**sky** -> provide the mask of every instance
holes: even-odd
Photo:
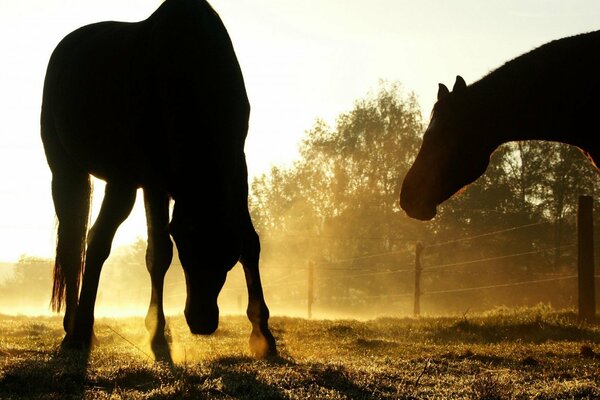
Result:
[[[407,93],[414,93],[426,118],[434,104],[439,82],[452,86],[456,75],[461,75],[469,84],[511,59],[551,40],[600,29],[600,3],[596,0],[458,0],[369,0],[212,0],[212,5],[226,24],[242,68],[252,109],[246,151],[250,179],[267,171],[273,166],[288,166],[298,158],[298,144],[319,117],[334,125],[336,116],[351,110],[355,101],[377,92],[380,81],[399,82]],[[50,190],[51,178],[39,136],[39,116],[44,75],[50,54],[62,37],[82,25],[105,20],[136,22],[147,18],[160,4],[161,0],[0,0],[0,262],[15,262],[23,255],[52,258],[55,244],[55,217]],[[146,236],[144,214],[140,194],[131,217],[117,231],[114,246],[125,245]],[[98,212],[104,183],[96,180],[93,213]]]

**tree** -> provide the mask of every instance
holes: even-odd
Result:
[[[339,272],[357,270],[366,266],[382,271],[412,262],[414,242],[426,234],[426,225],[408,218],[399,207],[399,190],[402,180],[417,152],[423,127],[420,111],[414,95],[404,95],[399,84],[387,84],[382,82],[377,93],[356,102],[352,110],[339,116],[333,128],[320,119],[308,132],[300,147],[301,158],[289,169],[274,168],[252,182],[250,205],[252,214],[263,243],[266,265],[277,264],[287,271],[305,268],[308,260],[316,260],[319,264],[318,268],[319,279],[327,281],[328,294],[345,295],[349,293],[348,280],[341,280]],[[391,280],[379,277],[365,277],[354,283],[370,293],[381,293],[380,287]],[[404,253],[362,261],[362,256],[384,253],[393,251]]]
[[[547,148],[545,159],[550,167],[546,171],[540,203],[546,217],[554,223],[553,241],[555,249],[552,263],[555,268],[559,268],[563,252],[560,250],[565,243],[565,237],[575,237],[578,197],[582,195],[594,195],[598,184],[597,171],[576,147],[559,143],[548,143],[543,145]],[[573,250],[572,255],[571,259],[575,259]]]

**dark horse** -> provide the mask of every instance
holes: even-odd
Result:
[[[53,310],[59,311],[65,306],[63,347],[89,348],[93,339],[94,307],[102,265],[109,255],[113,238],[118,227],[130,214],[138,188],[143,188],[148,234],[146,261],[152,283],[151,300],[145,322],[154,343],[164,343],[163,282],[173,256],[172,237],[177,247],[186,278],[187,293],[185,316],[192,334],[211,334],[217,329],[219,316],[217,299],[229,271],[239,260],[243,266],[249,295],[247,315],[252,324],[249,348],[258,357],[276,354],[275,341],[268,327],[269,312],[264,300],[259,271],[259,238],[253,226],[247,205],[248,187],[244,148],[250,109],[242,74],[228,33],[217,13],[203,0],[167,0],[147,19],[138,23],[102,22],[82,27],[67,35],[57,46],[50,59],[45,79],[41,117],[41,134],[48,163],[52,173],[52,193],[58,221],[58,232],[52,301]],[[87,235],[91,191],[90,174],[106,182],[104,199],[97,219]]]
[[[439,85],[438,97],[418,155],[405,177],[401,189],[400,204],[409,216],[417,219],[428,220],[435,216],[437,207],[462,188],[475,180],[485,172],[491,155],[498,146],[508,141],[537,140],[560,142],[579,147],[595,165],[600,159],[600,142],[598,135],[597,115],[600,109],[600,30],[552,41],[510,61],[468,87],[459,75],[451,93],[444,84]]]

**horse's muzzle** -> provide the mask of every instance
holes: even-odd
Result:
[[[405,193],[401,193],[400,200],[400,206],[406,213],[410,218],[426,221],[433,219],[437,213],[437,209],[436,205],[431,205],[421,201],[415,201],[414,197],[407,196]]]
[[[201,335],[208,335],[212,334],[217,330],[219,322],[219,310],[217,306],[194,311],[190,310],[186,307],[184,314],[191,333]]]

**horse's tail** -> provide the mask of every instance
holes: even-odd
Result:
[[[86,249],[86,239],[90,217],[92,188],[90,177],[87,173],[74,173],[70,172],[67,177],[53,172],[52,192],[57,218],[57,240],[56,253],[53,276],[53,285],[51,303],[52,310],[58,313],[66,302],[75,307],[78,298],[80,285],[84,270]]]

